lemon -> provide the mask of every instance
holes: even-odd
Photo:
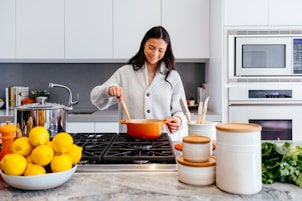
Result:
[[[30,142],[28,137],[20,137],[13,141],[12,146],[11,144],[11,149],[12,153],[20,154],[21,155],[26,157],[26,156],[30,154],[33,148],[32,144]]]
[[[21,176],[24,172],[26,168],[27,164],[27,161],[24,156],[18,154],[14,154],[13,153],[9,154],[6,154],[2,159],[0,163],[1,164],[1,168],[6,174],[14,176]]]
[[[26,156],[27,163],[33,163],[31,156],[31,154],[27,155],[29,156]]]
[[[67,153],[71,159],[72,160],[72,164],[74,165],[79,162],[82,156],[82,152],[83,148],[75,144],[73,144],[71,148]]]
[[[42,145],[48,143],[50,141],[50,137],[49,132],[47,129],[42,126],[38,126],[33,128],[32,128],[29,133],[29,139],[32,145],[35,146]]]
[[[50,165],[52,172],[62,172],[68,170],[72,168],[72,161],[70,157],[66,154],[62,154],[54,156],[53,160],[52,160]]]
[[[52,147],[52,141],[47,142],[49,143],[45,143],[48,145]]]
[[[25,170],[24,175],[25,176],[34,176],[39,175],[46,174],[46,171],[44,167],[40,165],[29,163],[28,164]]]
[[[67,153],[71,148],[73,144],[73,139],[71,135],[65,132],[61,132],[57,134],[56,134],[53,139],[52,142],[52,146],[55,152],[58,153]]]
[[[49,164],[52,160],[54,156],[54,152],[51,146],[47,145],[40,145],[36,147],[32,150],[31,157],[32,161],[36,164],[44,166]]]

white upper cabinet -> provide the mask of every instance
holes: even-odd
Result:
[[[60,0],[16,0],[16,57],[23,59],[59,59],[64,58],[64,1]]]
[[[270,0],[269,3],[269,8],[270,6],[269,13],[269,25],[302,25],[302,11],[301,13],[302,5],[302,1],[300,0]]]
[[[14,58],[15,56],[15,0],[0,0],[0,28],[1,26],[0,35],[0,59],[3,58]]]
[[[112,21],[112,0],[65,0],[65,59],[111,59],[113,55],[112,40],[113,40]]]
[[[227,26],[241,26],[262,25],[268,25],[269,19],[268,11],[269,7],[269,0],[224,0],[224,25]]]
[[[178,59],[192,59],[209,58],[209,0],[162,0],[162,25],[166,28],[170,35],[175,58]]]
[[[79,60],[113,62],[123,62],[127,61],[136,54],[139,49],[143,37],[148,30],[154,26],[163,25],[170,34],[175,57],[176,59],[192,61],[199,59],[209,58],[209,0],[96,0],[0,0],[0,58],[2,63],[5,59],[31,62],[40,61],[55,62],[59,61],[66,62]]]
[[[269,26],[279,26],[302,25],[302,14],[301,10],[302,6],[302,0],[239,0],[224,0],[224,26],[263,26],[261,25]]]
[[[161,0],[113,0],[113,39],[113,47],[114,53],[113,58],[127,60],[136,54],[139,49],[141,40],[145,34],[150,28],[154,26],[161,25]]]

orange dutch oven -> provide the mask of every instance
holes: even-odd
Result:
[[[155,139],[160,137],[162,132],[162,125],[168,122],[168,120],[167,119],[163,120],[153,119],[131,119],[130,121],[128,120],[120,120],[121,125],[122,124],[126,124],[127,126],[127,133],[129,137],[136,138],[151,139]]]

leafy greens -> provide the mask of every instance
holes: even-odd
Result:
[[[262,182],[265,184],[271,184],[275,182],[280,182],[284,183],[286,182],[294,184],[302,188],[302,147],[297,145],[292,144],[288,142],[282,142],[278,141],[277,143],[267,142],[262,142]]]

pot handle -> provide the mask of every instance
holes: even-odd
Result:
[[[120,120],[120,123],[123,124],[128,124],[130,122],[126,120]]]
[[[161,121],[163,122],[161,123],[165,124],[169,122],[168,119],[165,119]]]

